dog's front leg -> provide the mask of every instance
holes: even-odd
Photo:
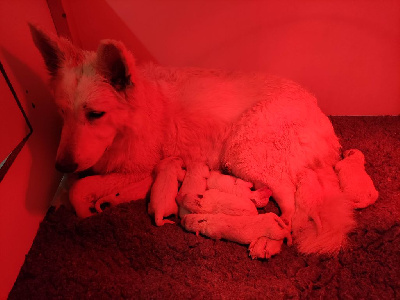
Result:
[[[114,192],[101,198],[96,201],[95,206],[96,211],[99,213],[109,206],[113,206],[118,204],[146,198],[146,197],[150,190],[153,181],[153,177],[148,177],[138,182],[132,182],[123,187],[118,188],[118,192]]]
[[[121,203],[145,198],[151,187],[153,180],[151,175],[139,180],[136,175],[113,173],[105,175],[94,175],[83,178],[75,182],[71,188],[69,194],[70,201],[74,208],[78,216],[83,218],[88,217],[103,210],[103,204],[114,205]]]

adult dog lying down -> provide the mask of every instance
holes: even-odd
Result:
[[[96,202],[116,203],[144,198],[151,187],[153,171],[161,160],[173,156],[181,158],[186,166],[186,177],[195,179],[197,164],[205,164],[212,170],[228,169],[230,174],[255,184],[256,188],[269,187],[282,212],[281,219],[292,229],[294,242],[303,253],[336,253],[342,247],[353,224],[352,205],[341,192],[337,176],[333,167],[340,159],[340,145],[329,120],[319,109],[315,98],[298,85],[288,80],[257,74],[248,75],[210,70],[189,69],[183,70],[168,69],[153,65],[137,66],[133,56],[122,43],[111,40],[103,40],[95,53],[77,49],[67,40],[52,36],[31,25],[33,40],[41,53],[51,77],[51,86],[64,122],[56,162],[56,168],[62,172],[79,174],[84,171],[91,175],[74,182],[70,192],[70,200],[79,216],[85,217],[95,213]],[[208,215],[200,215],[198,221],[204,232],[212,232],[215,221],[204,223]],[[283,241],[263,237],[263,248],[279,248]],[[320,225],[318,229],[313,219],[317,215]],[[259,228],[253,221],[250,225]]]

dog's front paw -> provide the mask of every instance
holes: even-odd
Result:
[[[279,253],[280,253],[282,244],[283,244],[283,240],[274,240],[264,236],[262,237],[261,237],[256,240],[252,241],[249,247],[249,256],[253,259],[267,259]]]
[[[96,199],[93,200],[95,211],[95,212],[100,213],[112,206],[114,206],[120,202],[116,200],[118,199],[119,193],[115,194],[114,194],[102,197],[101,198],[96,200]]]
[[[96,202],[99,198],[98,191],[96,188],[96,176],[90,176],[81,179],[75,182],[71,188],[69,192],[69,198],[71,203],[75,210],[77,215],[82,218],[85,218],[97,213],[95,205]]]
[[[70,201],[72,205],[73,206],[77,216],[81,218],[86,218],[91,216],[95,214],[97,214],[97,209],[96,211],[94,200],[93,201],[91,197],[84,198],[76,197],[71,197],[70,195]]]

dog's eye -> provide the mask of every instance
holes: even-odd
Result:
[[[104,116],[105,114],[105,112],[99,111],[91,111],[87,113],[87,119],[91,120],[95,120],[100,118]]]

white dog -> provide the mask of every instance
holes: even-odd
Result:
[[[326,202],[335,194],[335,201],[339,204],[346,201],[346,197],[341,193],[334,167],[340,158],[340,145],[329,120],[319,109],[315,98],[300,86],[288,80],[257,74],[248,74],[196,69],[168,69],[151,64],[138,66],[133,56],[122,43],[111,40],[103,40],[95,53],[78,49],[66,40],[52,36],[31,25],[33,40],[40,51],[51,76],[51,85],[64,122],[56,162],[57,169],[64,172],[84,173],[92,175],[78,180],[71,188],[70,197],[80,216],[92,215],[96,202],[106,199],[112,204],[144,197],[150,188],[153,170],[161,160],[172,156],[181,158],[186,166],[186,177],[203,184],[204,174],[196,175],[196,163],[205,164],[212,170],[228,169],[233,176],[255,184],[255,188],[269,187],[282,212],[281,218],[293,229],[294,240],[302,243],[301,251],[336,253],[343,245],[352,223],[352,216],[347,205],[338,205],[338,209],[331,211]],[[321,187],[320,199],[309,203],[319,202],[317,210],[323,231],[317,235],[315,225],[305,218],[299,223],[296,217],[296,191],[299,186],[298,177],[305,169],[315,173]],[[214,232],[212,226],[226,234],[230,224],[223,222],[218,224],[213,215],[192,215],[191,222],[201,224],[203,233]],[[257,214],[243,229],[247,232],[255,230],[271,221],[270,226],[275,226],[275,218],[267,218],[258,223],[259,218]],[[303,231],[298,228],[309,228],[314,234],[306,233],[314,241],[312,249],[302,238]],[[270,247],[263,242],[257,245],[257,252],[262,252],[259,247]],[[311,199],[316,196],[310,192],[302,197]],[[230,216],[229,222],[236,223],[234,216]],[[332,183],[331,176],[336,177],[336,183]]]

